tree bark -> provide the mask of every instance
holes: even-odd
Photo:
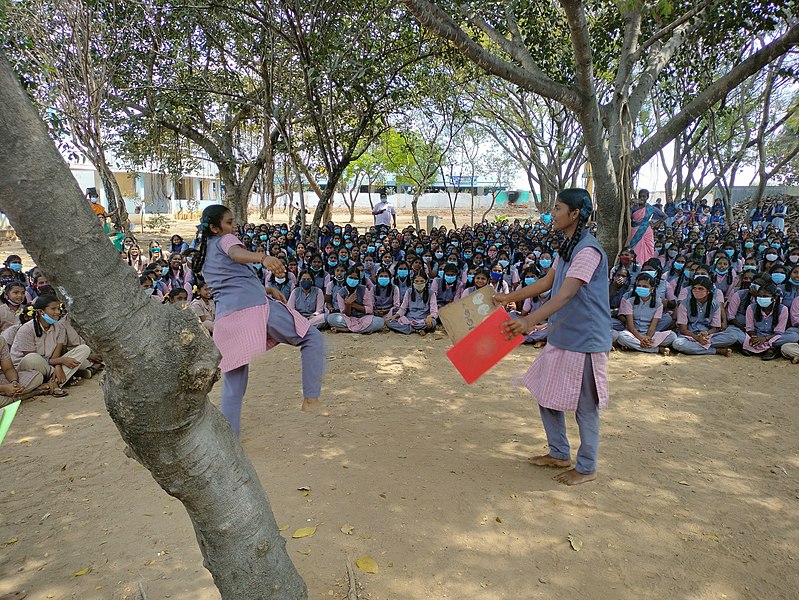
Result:
[[[104,157],[101,157],[96,164],[108,201],[109,214],[111,214],[114,222],[122,232],[127,233],[130,229],[130,224],[129,217],[121,190],[117,181],[113,173],[108,166]]]
[[[259,479],[223,416],[208,401],[207,394],[218,377],[219,353],[192,313],[153,303],[141,290],[133,271],[124,264],[101,228],[5,58],[0,54],[0,191],[0,207],[6,213],[31,254],[66,303],[77,328],[94,350],[103,355],[108,367],[102,383],[107,408],[124,441],[166,492],[182,501],[192,521],[205,562],[224,600],[305,599],[308,591],[289,558]],[[49,198],[46,211],[39,202],[42,197]],[[155,358],[168,355],[168,362]]]

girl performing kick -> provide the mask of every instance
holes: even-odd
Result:
[[[609,300],[608,266],[606,256],[598,242],[585,228],[594,208],[589,194],[585,189],[573,188],[560,191],[552,214],[553,229],[564,232],[566,238],[552,267],[542,278],[509,294],[494,295],[495,304],[522,303],[526,298],[538,296],[551,289],[551,299],[525,317],[504,322],[502,328],[509,340],[517,334],[526,334],[537,324],[548,319],[548,343],[533,363],[524,378],[525,385],[538,402],[549,448],[549,454],[531,457],[529,461],[532,465],[563,468],[571,466],[570,447],[566,432],[564,411],[575,411],[580,435],[580,444],[575,467],[557,475],[556,480],[567,485],[575,485],[596,479],[599,437],[599,409],[606,406],[608,397],[607,362],[612,343]]]
[[[286,270],[282,260],[247,250],[235,235],[233,215],[226,206],[212,204],[203,210],[199,231],[201,239],[198,255],[192,260],[195,273],[202,273],[204,280],[212,290],[216,306],[213,338],[222,356],[220,367],[224,377],[220,410],[228,420],[234,432],[239,435],[241,407],[248,380],[248,367],[250,360],[280,342],[301,347],[303,398],[302,410],[319,411],[319,400],[324,361],[324,346],[321,334],[300,314],[287,308],[281,295],[274,291],[268,296],[252,265],[259,263],[278,277],[284,277]],[[273,295],[284,302],[273,299]]]

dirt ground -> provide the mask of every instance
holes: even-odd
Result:
[[[799,408],[795,386],[799,368],[781,360],[766,363],[742,357],[668,357],[615,352],[610,357],[610,406],[603,414],[598,481],[569,489],[551,480],[555,472],[528,466],[525,457],[545,451],[546,443],[535,405],[519,381],[538,351],[522,346],[474,385],[467,387],[444,355],[450,345],[446,336],[408,337],[385,332],[369,336],[326,334],[328,361],[323,397],[334,414],[328,418],[302,414],[297,349],[279,346],[253,362],[242,420],[242,443],[267,490],[290,555],[309,587],[309,598],[347,598],[346,562],[367,554],[380,565],[377,575],[355,569],[360,599],[670,599],[693,600],[794,599],[799,597]],[[97,380],[71,387],[68,398],[37,398],[24,404],[0,450],[0,594],[25,588],[29,599],[108,600],[127,582],[140,582],[150,599],[212,600],[219,597],[205,568],[188,519],[180,503],[166,495],[139,464],[122,455],[123,443],[105,410]],[[314,537],[290,539],[295,528],[317,526]],[[570,433],[576,446],[576,428],[569,418]],[[219,402],[218,383],[210,398]]]

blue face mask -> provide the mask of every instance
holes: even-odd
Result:
[[[524,285],[527,286],[531,285],[537,281],[537,277],[525,277],[524,280]]]
[[[745,242],[744,247],[747,249],[751,249],[754,247],[754,243],[752,242]]]
[[[345,245],[345,246],[347,249],[351,249],[353,247],[353,243],[351,242],[347,242]]]
[[[367,246],[367,252],[370,253],[374,253],[376,248],[374,247],[376,246]]]
[[[724,251],[727,256],[731,258],[734,254],[734,250],[732,249],[725,249]]]
[[[452,244],[456,249],[459,246],[459,242],[455,241],[453,241]]]
[[[757,303],[760,307],[765,308],[769,307],[773,302],[773,299],[769,297],[757,297],[756,300]]]
[[[676,257],[678,253],[677,252],[676,250],[669,250],[668,249],[667,254],[672,259]]]
[[[543,259],[539,261],[540,266],[545,269],[550,267],[552,263],[552,261],[547,259]]]
[[[682,271],[685,265],[685,263],[681,263],[675,262],[673,265],[674,269],[677,271]]]
[[[722,270],[717,268],[718,269],[715,269],[717,275],[722,276],[727,274],[729,270],[730,269],[726,269]]]
[[[502,259],[497,261],[499,265],[505,268],[509,265],[509,261],[507,260]]]
[[[503,273],[491,271],[490,276],[493,281],[497,281],[501,279],[502,278],[502,274]]]
[[[265,241],[268,240],[268,235],[260,235],[259,237],[261,241]]]
[[[470,274],[468,274],[467,277],[467,283],[471,284],[474,280],[474,275]]]
[[[743,271],[756,271],[757,269],[758,268],[754,265],[744,265],[742,268]]]
[[[773,243],[772,242],[771,247],[777,249],[781,248],[781,245],[778,243]]]
[[[799,286],[799,280],[794,280],[792,277],[790,280],[789,278],[789,283],[793,286]]]
[[[651,288],[641,286],[637,286],[635,289],[635,293],[638,297],[642,298],[646,298],[650,295],[651,291]]]
[[[540,257],[542,253],[540,250],[535,250],[534,249],[533,254],[536,258],[540,258]]]
[[[409,275],[409,270],[407,269],[398,269],[397,272],[397,276],[401,278],[405,278]]]
[[[313,282],[308,280],[304,280],[300,282],[300,287],[304,290],[310,290],[313,285]]]
[[[437,276],[440,278],[441,277],[443,277],[444,273],[443,269],[442,269],[437,272]]]
[[[359,284],[360,280],[356,278],[348,277],[346,280],[347,287],[354,288]]]
[[[12,263],[10,264],[9,265],[9,269],[10,269],[14,272],[21,272],[22,270],[22,264],[20,263]]]
[[[341,245],[341,242],[339,240],[335,240],[332,242],[333,246],[337,247]]]
[[[666,242],[664,245],[665,249],[667,250],[673,245],[672,242]]]
[[[390,278],[385,276],[377,277],[377,281],[379,285],[384,287],[387,286],[390,282]]]
[[[444,281],[448,284],[453,284],[456,280],[457,277],[454,275],[444,275]]]
[[[642,271],[642,273],[647,275],[652,278],[655,278],[657,273],[656,271],[646,270],[648,271]]]
[[[169,270],[169,268],[167,267],[163,267],[161,273],[162,271],[162,276],[166,276],[168,274]]]
[[[332,261],[328,260],[327,262],[328,266],[333,267],[334,267],[339,263],[336,261]]]
[[[773,273],[772,272],[771,277],[772,282],[778,285],[782,284],[786,279],[786,274],[782,273]]]
[[[42,313],[42,317],[45,322],[50,325],[54,325],[58,322],[57,319],[52,318],[51,316],[45,313]]]
[[[463,256],[465,260],[468,260],[472,258],[473,254],[471,253],[464,253]]]
[[[758,246],[758,250],[761,252],[763,252],[767,247],[766,245],[762,245],[762,244]]]
[[[436,252],[435,255],[436,259],[440,259],[443,258],[444,254],[441,252]]]
[[[286,282],[286,277],[275,277],[274,281],[278,284],[281,285]]]
[[[759,284],[753,283],[752,283],[750,287],[750,288],[756,292],[760,289],[761,286]]]

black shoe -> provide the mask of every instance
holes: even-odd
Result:
[[[770,348],[764,352],[761,358],[761,360],[766,361],[770,361],[775,359],[778,355],[777,350]]]
[[[745,349],[742,349],[741,352],[744,356],[749,357],[751,357],[753,353]]]

